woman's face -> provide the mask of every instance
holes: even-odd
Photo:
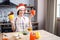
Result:
[[[20,10],[19,12],[19,16],[23,16],[25,12],[25,10]]]

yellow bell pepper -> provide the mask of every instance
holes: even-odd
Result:
[[[39,32],[35,32],[36,36],[36,39],[40,38],[40,33]]]
[[[14,15],[9,15],[9,19],[12,20],[14,19]]]

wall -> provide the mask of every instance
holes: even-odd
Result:
[[[3,19],[7,21],[8,21],[8,14],[12,11],[13,11],[15,16],[16,16],[16,7],[15,6],[11,6],[7,7],[9,6],[1,7],[0,5],[0,22],[4,21],[3,20]]]
[[[10,0],[11,2],[17,5],[21,3],[25,3],[25,4],[29,5],[29,0]]]
[[[42,29],[44,29],[44,14],[45,14],[47,10],[45,9],[46,7],[46,0],[38,0],[37,11],[37,22],[39,23],[39,27],[37,28]]]
[[[0,0],[0,2],[3,2],[5,0]]]
[[[34,6],[34,0],[29,0],[29,5]]]
[[[34,0],[11,0],[9,1],[17,5],[21,3],[24,3],[28,5],[28,7],[30,3],[30,5],[34,5]],[[6,1],[4,0],[0,0],[0,2]]]

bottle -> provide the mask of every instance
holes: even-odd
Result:
[[[31,32],[30,35],[30,40],[35,40],[36,38],[35,33]]]
[[[28,31],[32,31],[32,28],[30,27],[29,26]]]

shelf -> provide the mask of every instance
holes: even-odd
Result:
[[[0,7],[3,6],[3,7],[7,6],[11,6],[9,5],[0,5]]]
[[[11,23],[0,23],[0,25],[11,25]],[[32,24],[38,24],[38,22],[32,22]]]
[[[27,6],[27,8],[31,8],[35,6]]]
[[[7,7],[16,6],[14,7],[18,6],[14,4],[11,4],[7,5],[0,5],[0,7]]]

